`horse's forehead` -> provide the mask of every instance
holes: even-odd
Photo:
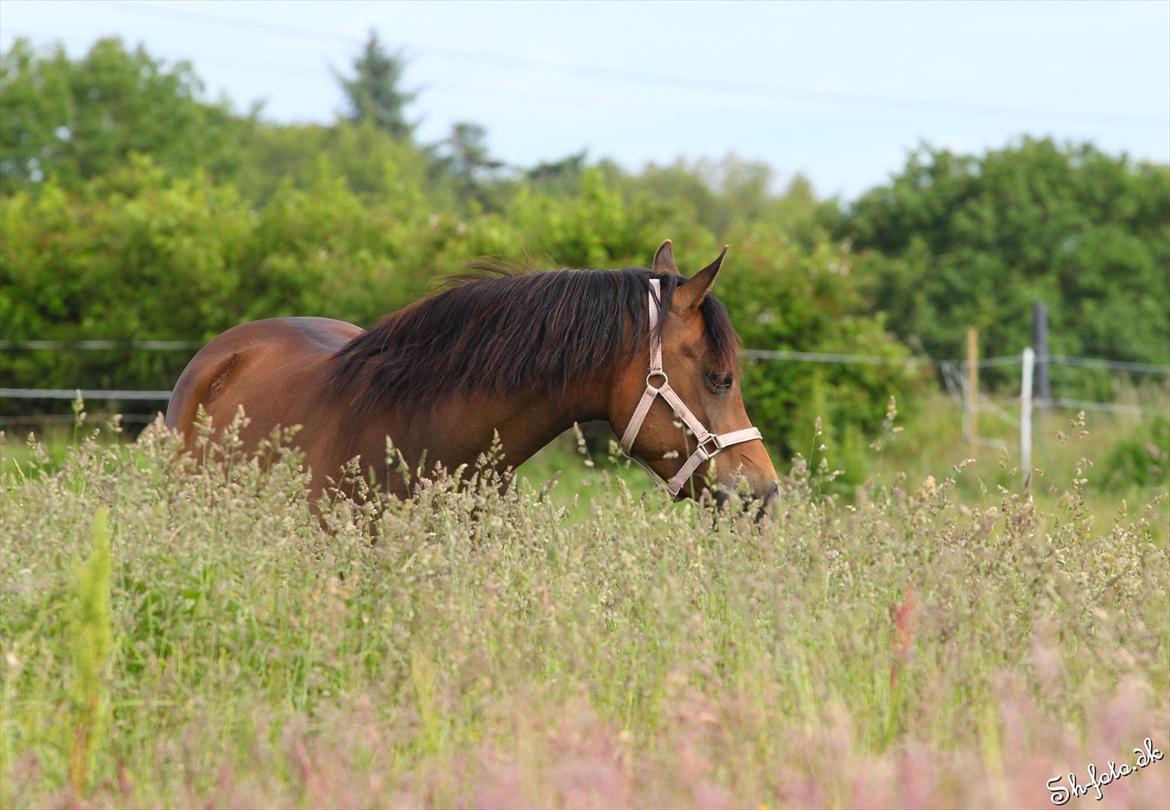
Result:
[[[697,313],[693,316],[674,316],[667,322],[664,347],[668,351],[673,350],[678,351],[687,356],[697,356],[705,347],[704,331],[701,317]]]

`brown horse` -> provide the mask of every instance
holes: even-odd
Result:
[[[727,251],[689,280],[678,273],[669,239],[656,251],[652,269],[570,270],[470,278],[388,316],[368,331],[341,321],[312,317],[267,319],[237,326],[216,337],[191,360],[177,383],[166,414],[166,426],[184,432],[189,449],[195,438],[193,427],[200,405],[221,431],[242,405],[250,421],[240,437],[251,448],[278,426],[302,426],[295,440],[311,472],[312,490],[319,495],[349,460],[360,457],[361,470],[372,469],[380,485],[400,495],[408,494],[403,477],[385,462],[387,436],[413,470],[423,461],[453,470],[476,461],[498,434],[506,465],[517,466],[574,423],[603,419],[623,434],[623,449],[668,482],[671,495],[698,497],[712,477],[718,482],[714,494],[721,502],[727,485],[743,477],[755,497],[768,502],[777,490],[775,470],[757,431],[749,425],[736,375],[737,337],[724,307],[710,292]],[[709,460],[715,463],[715,476],[704,475]]]

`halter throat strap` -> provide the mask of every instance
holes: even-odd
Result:
[[[645,389],[623,434],[621,444],[624,453],[642,466],[653,476],[655,481],[659,480],[651,468],[642,460],[633,455],[633,444],[655,400],[662,396],[677,417],[681,419],[695,436],[698,445],[676,474],[663,485],[672,497],[677,498],[682,488],[699,467],[726,448],[738,444],[762,439],[761,433],[754,426],[720,434],[710,432],[670,386],[668,376],[663,368],[662,355],[662,336],[658,327],[660,319],[661,285],[659,279],[650,279],[648,296],[650,343],[650,360]]]

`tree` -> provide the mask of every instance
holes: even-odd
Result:
[[[354,74],[351,79],[335,73],[342,86],[349,106],[343,118],[351,122],[371,122],[397,139],[410,140],[418,123],[406,120],[405,108],[416,99],[418,93],[402,90],[401,83],[407,63],[400,52],[388,52],[380,41],[376,32],[371,29],[361,54],[354,62]]]
[[[580,189],[580,182],[587,165],[587,149],[557,160],[541,162],[530,169],[524,170],[522,176],[525,181],[534,187],[557,194],[565,195],[578,193]]]
[[[974,157],[924,147],[911,154],[904,169],[888,184],[863,195],[841,221],[838,234],[864,253],[856,262],[874,309],[887,312],[889,327],[904,339],[940,356],[959,356],[965,327],[978,327],[986,354],[1015,354],[1029,343],[1032,302],[1042,300],[1049,304],[1052,352],[1166,363],[1170,331],[1170,167],[1110,156],[1089,145],[1059,145],[1050,140],[1024,139],[1005,148]]]
[[[718,160],[702,159],[691,161],[679,159],[665,166],[650,164],[638,175],[629,177],[627,184],[631,192],[688,204],[701,224],[722,238],[731,239],[750,230],[755,223],[765,222],[797,240],[810,249],[824,237],[820,222],[827,208],[832,208],[833,204],[818,201],[809,182],[800,175],[794,175],[779,194],[774,188],[778,183],[774,170],[766,164],[729,154]]]
[[[427,153],[410,143],[396,139],[370,122],[355,124],[339,122],[331,125],[309,124],[261,124],[243,141],[240,168],[233,181],[241,193],[254,203],[263,203],[285,182],[298,189],[309,189],[323,177],[340,177],[351,191],[397,205],[409,206],[417,203],[412,198],[422,188],[428,189],[428,204],[433,208],[449,208],[453,206],[446,189],[428,182],[431,160]]]
[[[27,40],[17,38],[0,59],[0,179],[6,192],[53,177],[66,188],[124,166],[132,153],[149,154],[156,165],[169,171],[207,170],[217,175],[230,172],[236,159],[235,146],[241,133],[253,125],[255,114],[234,117],[228,102],[208,103],[202,100],[203,86],[187,62],[169,65],[152,57],[141,47],[128,51],[119,39],[99,39],[80,60],[71,60],[59,43],[38,54]]]
[[[449,177],[459,198],[465,202],[473,201],[483,207],[491,207],[491,184],[496,173],[504,166],[503,162],[492,157],[486,143],[487,132],[483,126],[470,122],[457,122],[452,125],[450,135],[435,147],[436,160],[434,166],[436,173]]]

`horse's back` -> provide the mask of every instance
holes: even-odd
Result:
[[[265,433],[278,424],[286,426],[303,423],[304,408],[290,409],[290,402],[304,403],[306,395],[322,385],[327,364],[332,355],[364,330],[343,321],[312,317],[262,319],[234,327],[217,336],[194,356],[181,375],[173,391],[166,413],[166,425],[185,434],[189,444],[192,439],[191,430],[201,405],[221,429],[242,405],[258,432]]]

